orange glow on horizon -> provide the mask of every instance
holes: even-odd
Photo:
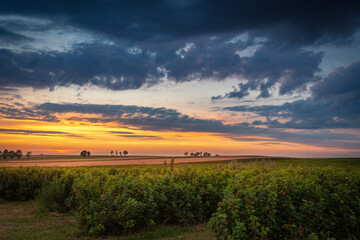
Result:
[[[235,140],[230,138],[224,134],[196,132],[145,131],[136,129],[130,126],[117,126],[114,124],[102,124],[77,121],[45,122],[30,120],[18,120],[0,119],[0,123],[2,131],[0,134],[0,150],[6,149],[13,150],[20,149],[24,151],[30,151],[34,154],[76,154],[85,149],[91,151],[93,155],[100,154],[109,154],[110,150],[116,150],[120,151],[127,150],[131,154],[172,155],[182,155],[185,151],[189,152],[206,151],[216,154],[226,154],[230,155],[239,154],[246,155],[250,154],[255,155],[287,156],[310,155],[323,154],[341,152],[351,152],[351,150],[336,148],[329,148],[288,142],[278,141],[269,137],[257,136],[243,136],[239,137]]]

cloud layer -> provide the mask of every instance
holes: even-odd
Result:
[[[317,82],[312,88],[312,96],[304,100],[299,100],[292,102],[288,102],[281,105],[267,105],[251,107],[247,106],[236,106],[223,108],[227,110],[238,112],[252,112],[267,119],[267,121],[256,121],[252,123],[255,125],[266,125],[272,128],[318,129],[347,128],[360,128],[360,60],[345,68],[337,68],[330,74],[321,81]],[[285,122],[279,120],[285,118]]]
[[[305,47],[318,44],[348,44],[360,26],[359,6],[351,1],[340,4],[320,1],[302,2],[274,1],[229,1],[225,4],[220,1],[172,1],[168,0],[119,2],[115,1],[87,1],[86,5],[67,1],[54,1],[50,4],[39,0],[30,2],[18,0],[4,3],[0,11],[0,43],[25,41],[27,45],[16,51],[3,44],[0,50],[0,84],[4,87],[19,87],[48,88],[52,89],[56,86],[68,86],[72,84],[81,86],[89,84],[113,90],[135,89],[145,86],[150,86],[159,82],[165,77],[178,82],[203,79],[213,79],[220,80],[233,76],[247,80],[239,84],[237,89],[222,96],[213,97],[213,100],[225,98],[241,99],[252,90],[260,91],[259,97],[269,97],[269,90],[279,83],[279,95],[290,94],[297,90],[304,90],[307,83],[319,81],[318,72],[324,53],[305,49]],[[57,38],[68,34],[66,51],[59,51],[57,46],[52,47],[49,41],[56,45]],[[46,49],[39,49],[38,37],[42,37],[41,44],[46,45]]]
[[[202,119],[192,117],[182,114],[177,111],[172,109],[143,107],[138,106],[118,105],[75,104],[67,104],[45,103],[31,108],[21,108],[15,111],[7,111],[8,116],[3,111],[1,117],[6,118],[25,119],[38,120],[54,122],[65,120],[70,121],[83,121],[100,124],[106,124],[111,123],[116,124],[120,127],[127,127],[140,130],[148,131],[171,132],[197,132],[213,134],[221,136],[238,141],[249,141],[249,136],[258,137],[257,141],[267,144],[279,142],[288,142],[319,146],[350,149],[358,149],[360,142],[359,136],[348,134],[344,134],[306,130],[295,132],[289,132],[278,129],[266,128],[259,128],[246,122],[234,124],[225,124],[218,120]],[[122,137],[138,138],[143,140],[150,139],[160,139],[161,137],[150,135],[140,135],[122,131],[112,131],[109,133]],[[30,112],[29,118],[24,116]],[[17,118],[15,113],[21,113]],[[74,116],[68,117],[69,113]]]

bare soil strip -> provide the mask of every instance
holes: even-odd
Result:
[[[26,163],[32,163],[59,162],[79,162],[100,161],[105,161],[103,160],[110,161],[129,160],[150,159],[155,159],[159,158],[160,159],[162,157],[146,156],[135,156],[133,157],[106,157],[84,158],[80,157],[76,158],[64,158],[60,157],[56,158],[48,158],[44,157],[43,159],[28,159],[30,160],[24,159],[20,159],[0,160],[0,167],[4,162],[5,164],[10,163],[21,163],[19,164]]]
[[[21,166],[26,167],[36,166],[41,167],[68,167],[91,166],[98,166],[135,165],[156,165],[163,164],[165,160],[169,165],[172,158],[155,158],[131,159],[128,157],[124,157],[119,159],[113,158],[81,159],[61,159],[43,160],[32,161],[27,162],[23,161],[19,162],[11,161],[13,162],[1,162],[0,167],[17,167]],[[257,158],[262,159],[258,155],[257,157],[241,156],[227,156],[223,157],[221,156],[219,157],[198,157],[178,158],[174,158],[175,163],[187,163],[206,162],[221,161],[239,159],[252,159]]]

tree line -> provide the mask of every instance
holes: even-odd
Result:
[[[1,150],[0,153],[0,158],[2,157],[5,161],[9,156],[12,159],[16,157],[19,159],[23,156],[22,151],[20,150],[15,151],[17,152],[13,151],[9,151],[6,149],[2,152]],[[31,152],[27,152],[26,155],[27,158],[29,159],[32,154]]]
[[[117,150],[115,151],[111,150],[110,153],[111,156],[114,156],[114,154],[117,156],[123,156],[123,154],[126,158],[126,155],[129,153],[127,152],[129,151],[125,150],[122,152]]]
[[[127,149],[126,151],[125,149],[123,152],[116,150],[117,151],[111,150],[110,153],[111,156],[115,156],[113,155],[120,156],[124,156],[126,157],[128,153]],[[87,157],[89,158],[91,154],[90,151],[84,150],[82,152],[81,150],[80,156],[85,158]]]
[[[211,155],[211,153],[209,152],[202,152],[190,153],[190,154],[187,152],[185,152],[184,155],[186,156],[190,155],[190,156],[205,157],[210,157]]]

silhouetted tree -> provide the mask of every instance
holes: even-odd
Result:
[[[118,156],[118,151],[116,149],[115,155]]]
[[[9,154],[9,155],[12,160],[15,156],[16,158],[16,153],[14,151],[10,151]]]
[[[86,150],[82,150],[84,151],[81,151],[80,156],[84,157],[84,159],[87,155],[87,151]]]
[[[120,156],[122,156],[122,152],[120,150],[119,152]]]
[[[203,155],[205,157],[210,157],[211,155],[212,154],[208,152],[204,152]]]
[[[185,156],[189,156],[187,155],[190,153],[186,152],[184,154]]]
[[[5,149],[2,155],[3,159],[6,160],[9,155],[9,153],[7,149]]]
[[[21,150],[17,150],[16,152],[16,156],[19,160],[22,156],[22,151]]]
[[[112,149],[110,152],[111,156],[113,156],[114,151]]]
[[[29,159],[32,153],[31,152],[27,152],[26,155],[27,158]]]
[[[2,151],[0,151],[0,159],[2,156]]]
[[[125,158],[128,153],[128,151],[124,150],[126,151],[123,151],[124,157],[125,155]]]
[[[87,157],[89,158],[91,154],[90,151],[87,151]]]

